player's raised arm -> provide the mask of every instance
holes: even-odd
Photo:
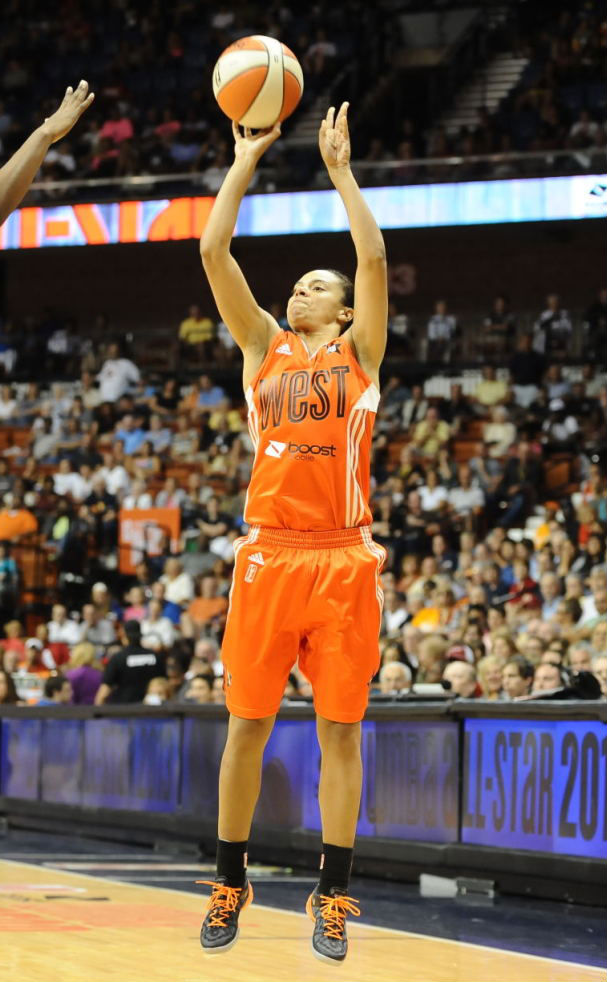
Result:
[[[242,134],[238,125],[233,123],[235,142],[235,159],[220,189],[201,239],[200,246],[202,260],[220,315],[242,351],[252,348],[265,349],[272,334],[279,330],[274,318],[258,305],[238,264],[230,252],[230,245],[241,201],[250,183],[259,160],[265,151],[280,136],[280,124],[253,135],[248,128]]]
[[[319,140],[320,151],[330,177],[345,206],[357,257],[357,266],[354,288],[354,320],[351,330],[352,337],[359,360],[365,368],[378,371],[386,348],[388,304],[386,252],[382,234],[360,190],[350,168],[350,143],[347,120],[348,103],[343,103],[336,117],[334,107],[330,108],[320,127]]]
[[[82,80],[74,91],[71,86],[67,88],[63,101],[55,113],[46,119],[42,125],[38,127],[0,170],[0,224],[2,224],[14,208],[16,208],[27,192],[51,144],[58,141],[69,132],[83,113],[93,102],[94,94],[88,92],[88,83]]]

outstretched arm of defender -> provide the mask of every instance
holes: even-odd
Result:
[[[386,345],[388,304],[386,252],[382,234],[360,190],[350,168],[350,143],[347,120],[348,103],[343,103],[336,117],[334,107],[330,108],[321,125],[319,136],[319,147],[330,177],[345,206],[357,257],[357,266],[354,288],[354,322],[352,326],[352,336],[359,358],[363,364],[378,370],[384,355]]]
[[[279,329],[273,318],[257,304],[239,266],[230,252],[230,245],[241,201],[250,183],[259,160],[265,151],[280,135],[279,123],[270,129],[259,131],[255,136],[246,128],[243,136],[238,125],[234,122],[233,129],[235,140],[235,159],[220,189],[201,239],[200,246],[202,261],[220,314],[237,344],[243,350],[254,347],[266,350],[270,333]]]
[[[11,212],[16,208],[27,192],[51,144],[57,141],[67,134],[94,99],[94,94],[88,92],[88,83],[82,80],[74,92],[71,86],[67,88],[63,101],[55,113],[46,119],[40,127],[36,129],[5,165],[0,170],[0,224],[2,224]]]

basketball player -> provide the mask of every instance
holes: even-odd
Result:
[[[379,370],[386,346],[387,300],[386,258],[382,235],[350,170],[350,143],[345,102],[336,116],[332,107],[320,126],[320,153],[346,209],[358,260],[354,290],[346,275],[323,267],[304,273],[294,284],[286,311],[290,330],[282,330],[271,315],[258,306],[229,248],[240,204],[260,158],[280,134],[279,125],[255,135],[234,125],[235,159],[220,190],[201,241],[202,259],[219,311],[244,355],[243,380],[255,457],[245,511],[250,534],[236,542],[234,575],[222,652],[229,731],[220,769],[217,874],[201,934],[201,944],[208,953],[226,952],[237,940],[239,915],[254,895],[246,876],[247,839],[260,787],[262,756],[294,661],[312,684],[322,758],[319,792],[323,841],[320,882],[308,900],[307,911],[315,923],[312,944],[316,956],[334,964],[342,961],[347,953],[346,914],[360,914],[348,890],[362,779],[360,722],[367,706],[369,684],[379,665],[378,641],[382,600],[379,576],[386,552],[371,540],[368,502],[372,429],[379,399]]]
[[[64,98],[59,108],[38,127],[0,170],[0,226],[19,204],[28,190],[50,146],[59,140],[69,132],[86,109],[90,106],[94,99],[94,94],[88,92],[88,83],[82,80],[74,91],[71,86],[67,88]]]

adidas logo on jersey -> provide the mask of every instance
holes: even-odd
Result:
[[[292,351],[288,343],[283,343],[276,348],[276,353],[288,355],[292,355]]]
[[[327,347],[327,352],[330,353],[340,353],[341,342],[337,343],[336,342],[329,344]]]
[[[280,458],[282,455],[286,447],[286,443],[278,442],[280,441],[270,440],[268,446],[265,451],[265,455],[267,455],[276,458]]]
[[[265,565],[263,555],[259,552],[249,557],[249,563],[255,563],[261,566]]]

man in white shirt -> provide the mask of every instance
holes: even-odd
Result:
[[[542,575],[540,581],[540,590],[543,602],[542,605],[542,620],[549,620],[555,615],[562,598],[561,584],[559,576],[556,573],[548,571]]]
[[[192,599],[194,595],[194,584],[192,576],[188,573],[183,571],[183,567],[181,561],[175,558],[168,558],[165,564],[164,574],[160,577],[160,581],[165,585],[165,599],[180,606],[188,604]]]
[[[157,651],[164,649],[168,650],[175,641],[175,627],[168,617],[162,616],[163,604],[160,600],[151,600],[148,606],[148,616],[141,621],[141,638],[143,646],[152,650]]]
[[[111,452],[107,452],[103,454],[104,465],[95,473],[96,479],[103,478],[107,492],[112,495],[117,496],[128,492],[131,485],[131,480],[124,466],[116,463]]]
[[[459,486],[449,489],[447,499],[449,504],[453,510],[457,515],[464,516],[472,514],[475,510],[483,508],[485,501],[485,496],[483,491],[480,487],[472,485],[471,478],[471,470],[468,464],[461,464],[458,470],[459,482]]]
[[[101,402],[115,402],[140,381],[140,372],[136,365],[128,359],[119,357],[119,346],[113,342],[108,348],[107,357],[97,377],[99,383]]]
[[[75,645],[80,641],[81,631],[80,625],[75,621],[67,618],[67,612],[65,606],[61,604],[55,604],[52,608],[52,619],[47,624],[49,643],[64,643],[70,645]]]

